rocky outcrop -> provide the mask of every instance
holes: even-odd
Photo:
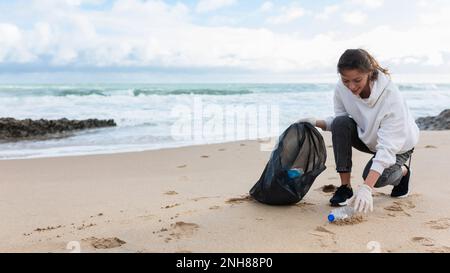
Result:
[[[48,120],[44,119],[36,120],[27,119],[23,120],[19,120],[12,118],[0,118],[0,142],[5,142],[22,140],[45,139],[70,136],[74,131],[105,127],[112,127],[117,125],[113,120],[101,120],[97,119],[77,120],[69,120],[65,118],[56,120]]]
[[[420,130],[450,130],[450,109],[447,109],[443,111],[437,116],[422,117],[417,119],[416,122]]]

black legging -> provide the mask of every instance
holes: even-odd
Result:
[[[374,155],[365,166],[363,173],[363,179],[366,179],[372,165],[372,161],[376,154],[370,150],[361,140],[358,136],[356,122],[351,118],[347,116],[338,116],[333,121],[331,126],[333,147],[337,172],[342,173],[346,173],[351,172],[352,166],[352,147],[353,147],[362,152],[369,153]],[[413,151],[413,149],[405,153],[396,155],[396,163],[390,167],[385,169],[377,181],[374,187],[383,187],[387,185],[391,185],[395,186],[399,184],[402,177],[403,176],[401,167],[403,166],[411,155]]]

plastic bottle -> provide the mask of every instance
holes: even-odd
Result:
[[[298,168],[293,168],[287,171],[288,176],[290,179],[294,179],[300,177],[302,174],[303,176],[303,170]]]
[[[343,207],[337,208],[332,210],[328,216],[329,223],[330,222],[332,222],[336,220],[340,220],[345,219],[352,216],[355,212],[353,206],[345,206]]]

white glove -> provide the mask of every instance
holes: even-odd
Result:
[[[309,117],[307,118],[303,118],[298,120],[297,123],[302,122],[306,122],[311,124],[312,126],[316,126],[316,118],[314,117]]]
[[[354,211],[367,213],[369,211],[367,210],[373,211],[373,204],[372,191],[371,187],[365,184],[359,186],[357,191],[355,195],[349,200],[349,205],[350,205],[354,204],[354,208],[356,210]]]

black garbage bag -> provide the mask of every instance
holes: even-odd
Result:
[[[304,197],[310,188],[317,176],[326,169],[325,163],[326,159],[326,148],[322,137],[318,130],[310,124],[305,122],[291,124],[281,135],[259,180],[251,189],[249,193],[255,199],[263,203],[274,205],[288,205],[297,203]],[[296,168],[301,170],[305,173],[296,178],[290,178],[288,175],[288,170]]]

